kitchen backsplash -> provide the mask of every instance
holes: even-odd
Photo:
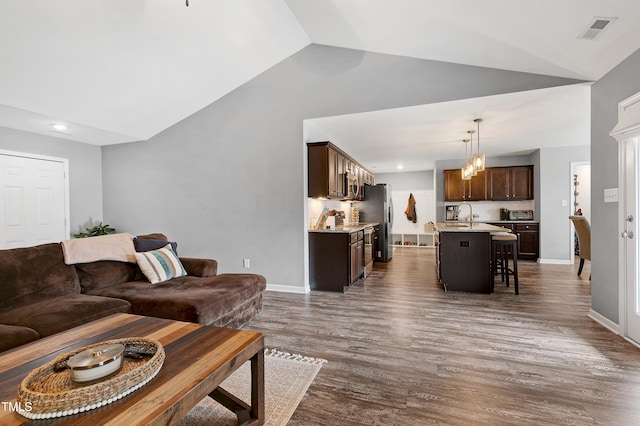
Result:
[[[496,221],[500,220],[500,208],[506,208],[510,210],[534,210],[534,200],[524,200],[522,201],[508,201],[504,202],[494,201],[488,201],[470,202],[473,208],[473,213],[475,217],[473,221]],[[467,206],[463,206],[460,211],[459,220],[468,220],[469,210]],[[455,202],[445,202],[444,205],[455,205],[460,204]],[[534,219],[538,220],[537,212],[534,211]]]
[[[534,210],[534,200],[524,200],[522,201],[509,201],[505,202],[489,201],[471,202],[473,209],[473,213],[478,216],[473,221],[496,221],[500,220],[500,209],[505,208],[512,210]],[[344,202],[333,200],[327,200],[308,198],[309,228],[313,228],[321,214],[325,206],[330,210],[341,210],[345,212],[345,216],[344,223],[348,225],[350,216],[351,202]],[[469,211],[467,207],[462,207],[459,220],[468,220]],[[444,205],[455,205],[460,203],[452,202],[445,202]],[[534,219],[538,220],[537,212],[534,211]]]
[[[345,216],[344,223],[348,224],[349,219],[350,215],[351,203],[349,202],[344,202],[333,200],[325,200],[310,198],[308,198],[309,224],[309,228],[313,228],[325,207],[331,210],[341,210],[345,212]]]

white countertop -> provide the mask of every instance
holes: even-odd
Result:
[[[376,222],[359,222],[361,223],[350,225],[343,225],[335,226],[335,229],[309,229],[308,232],[325,233],[351,233],[363,230],[368,227],[374,226],[380,224]]]
[[[510,232],[510,230],[506,228],[485,223],[481,222],[475,222],[472,224],[465,222],[459,221],[461,222],[440,222],[436,223],[436,230],[439,232]]]
[[[537,220],[498,220],[478,219],[474,219],[474,223],[485,223],[514,224],[520,223],[529,224],[536,224],[540,222]],[[448,220],[441,223],[468,223],[466,220],[454,221]]]

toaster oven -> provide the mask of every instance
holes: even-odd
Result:
[[[533,210],[509,210],[508,212],[509,220],[516,221],[520,221],[533,220],[534,218]]]

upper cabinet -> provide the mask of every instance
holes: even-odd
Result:
[[[487,200],[486,170],[485,171],[477,172],[477,176],[472,177],[471,181],[467,181],[469,189],[468,191],[466,201],[476,201]]]
[[[533,166],[515,166],[513,167],[500,167],[488,169],[488,198],[492,200],[501,201],[526,200],[533,199]]]
[[[534,198],[533,183],[533,166],[524,166],[520,167],[510,167],[510,185],[511,193],[510,200],[530,200]]]
[[[443,170],[444,178],[444,195],[446,201],[464,201],[466,194],[466,181],[462,180],[461,175],[460,169],[456,169],[452,170]]]
[[[488,168],[474,176],[471,180],[465,181],[461,179],[460,169],[448,170],[443,170],[444,180],[444,195],[445,201],[472,201],[491,200],[495,201],[522,200],[528,200],[533,199],[533,166],[515,166],[511,167],[500,167]]]
[[[459,168],[454,170],[444,170],[445,201],[474,201],[487,200],[486,170],[479,173],[470,180],[466,181],[461,179],[461,172]]]
[[[308,196],[314,198],[324,198],[344,200],[364,200],[365,184],[374,184],[374,175],[348,155],[329,142],[318,142],[316,143],[308,143]]]

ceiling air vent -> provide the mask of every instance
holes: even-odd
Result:
[[[611,24],[618,18],[608,17],[594,17],[586,28],[578,37],[579,39],[588,40],[595,40],[600,37],[605,30],[611,26]]]

